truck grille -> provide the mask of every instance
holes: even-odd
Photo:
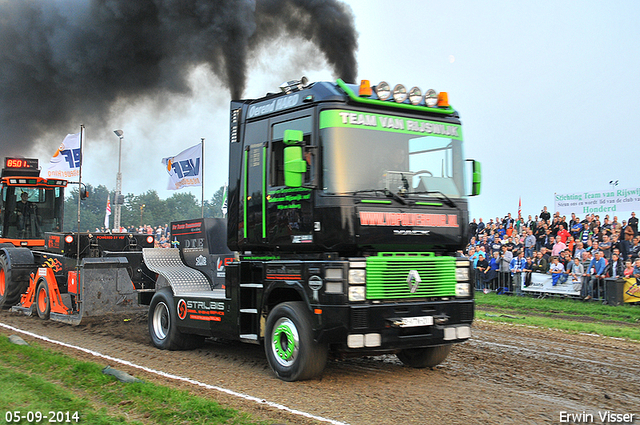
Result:
[[[380,253],[376,256],[368,257],[366,263],[366,299],[391,299],[437,297],[446,297],[455,296],[455,258],[443,256],[437,257],[432,253]],[[410,289],[417,284],[414,293]]]

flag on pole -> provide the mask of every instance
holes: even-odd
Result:
[[[521,198],[520,196],[519,201],[518,214],[518,218],[522,217],[521,216]]]
[[[110,200],[110,196],[108,196],[105,215],[104,224],[105,230],[107,230],[110,228],[109,223],[109,218],[111,214],[111,207]]]
[[[175,190],[190,186],[202,186],[202,142],[194,146],[187,149],[172,157],[163,158],[162,163],[166,168],[169,175],[168,190]]]
[[[226,217],[228,207],[227,200],[227,185],[226,182],[224,187],[223,194],[223,200],[221,210],[222,210],[223,218]]]
[[[80,143],[81,133],[67,135],[58,149],[53,156],[46,171],[46,178],[62,178],[66,179],[79,177],[79,172],[81,164],[81,150]]]

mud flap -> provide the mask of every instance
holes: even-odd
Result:
[[[80,323],[84,317],[103,316],[110,316],[116,314],[122,314],[145,311],[147,306],[138,305],[138,295],[127,270],[129,263],[125,257],[102,257],[98,258],[84,258],[80,265],[80,278],[78,284],[78,291],[76,299],[77,311],[70,315],[58,314],[51,313],[51,319],[76,325]]]

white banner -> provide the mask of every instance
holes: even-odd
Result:
[[[198,144],[185,150],[173,157],[163,158],[162,163],[166,168],[169,175],[169,180],[167,189],[174,190],[189,186],[202,186],[202,143]]]
[[[524,285],[524,275],[523,277],[521,287],[523,291],[538,292],[578,296],[580,295],[582,285],[582,281],[572,281],[571,275],[566,282],[561,284],[559,283],[553,287],[551,274],[535,273],[531,273],[531,283],[528,287]]]
[[[58,149],[53,156],[45,173],[45,178],[61,178],[66,179],[79,177],[79,171],[81,163],[81,158],[80,141],[81,133],[67,135]]]
[[[608,214],[611,218],[617,215],[620,221],[627,218],[632,211],[640,211],[640,188],[634,188],[630,189],[618,189],[606,191],[590,192],[580,192],[564,194],[555,194],[554,199],[554,210],[568,217],[574,212],[578,217],[583,218],[588,214],[595,214],[603,217]]]

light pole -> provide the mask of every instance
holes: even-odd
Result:
[[[114,132],[119,138],[119,145],[118,166],[118,170],[116,180],[115,210],[114,221],[114,227],[116,230],[116,232],[120,232],[121,210],[121,192],[122,188],[121,161],[121,148],[123,137],[123,130],[115,130]]]

